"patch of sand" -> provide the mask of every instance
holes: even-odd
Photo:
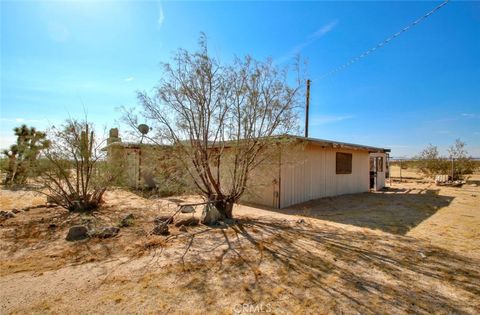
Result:
[[[246,308],[278,313],[422,313],[457,313],[478,314],[480,310],[480,259],[478,255],[479,238],[475,228],[478,218],[478,188],[469,185],[459,189],[430,186],[414,182],[397,184],[383,193],[373,193],[322,199],[290,209],[276,210],[240,205],[233,210],[239,222],[226,228],[201,226],[189,227],[186,234],[173,227],[169,237],[149,235],[155,215],[171,213],[175,210],[174,202],[163,199],[146,199],[125,191],[117,190],[107,193],[105,206],[93,216],[69,214],[60,208],[32,209],[0,224],[1,246],[0,313],[199,313],[234,313]],[[114,225],[129,212],[135,215],[134,226],[123,228],[115,238],[103,240],[91,239],[74,243],[63,240],[70,225],[90,220],[102,224]],[[55,230],[48,228],[52,221],[56,224]]]

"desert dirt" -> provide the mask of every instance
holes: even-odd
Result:
[[[15,217],[0,222],[0,314],[30,313],[113,313],[195,313],[236,313],[258,311],[269,313],[399,314],[404,313],[479,314],[480,307],[480,175],[475,175],[461,188],[439,187],[427,181],[415,179],[392,182],[385,191],[320,199],[287,209],[277,210],[241,205],[234,207],[237,224],[221,227],[193,226],[183,232],[171,225],[169,236],[150,235],[156,215],[173,213],[176,209],[176,198],[148,199],[123,190],[112,190],[107,193],[104,206],[92,215],[68,213],[60,208],[37,208],[17,213]],[[135,218],[132,226],[122,228],[116,237],[108,239],[91,239],[75,242],[64,241],[67,231],[73,224],[115,225],[130,212]],[[0,196],[1,210],[44,204],[44,198],[31,192],[3,190]],[[202,211],[198,208],[194,216],[199,216]],[[188,201],[194,197],[177,197]]]

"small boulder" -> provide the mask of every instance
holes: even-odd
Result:
[[[15,214],[13,212],[9,211],[2,211],[4,210],[0,211],[0,220],[2,220],[2,221],[7,219],[15,217]]]
[[[134,215],[130,213],[121,220],[119,226],[122,227],[127,227],[133,225]]]
[[[221,218],[221,215],[217,208],[213,206],[206,205],[203,210],[202,214],[201,219],[202,224],[209,225],[216,225]]]
[[[187,230],[186,226],[182,225],[181,227],[180,225],[179,231],[184,232],[188,232],[188,228]]]
[[[110,238],[116,236],[119,232],[120,229],[116,227],[104,227],[95,235],[96,237],[104,239],[105,238]]]
[[[195,212],[195,211],[194,207],[190,205],[185,205],[187,206],[179,206],[182,208],[179,210],[183,213],[191,213]]]
[[[15,214],[16,214],[20,212],[20,210],[19,210],[15,208],[10,211]]]
[[[169,215],[160,215],[162,216],[158,216],[154,219],[154,223],[158,225],[159,224],[171,224],[175,221],[174,220],[173,216]]]
[[[187,218],[178,220],[175,224],[176,227],[185,226],[197,226],[199,223],[199,219],[198,219],[194,217],[191,217]]]
[[[159,235],[169,235],[169,232],[168,225],[164,224],[158,224],[160,225],[156,225],[152,231],[152,234]]]
[[[75,241],[82,240],[88,238],[88,230],[86,226],[80,225],[75,225],[77,226],[72,226],[69,230],[67,235],[66,238],[67,241]]]

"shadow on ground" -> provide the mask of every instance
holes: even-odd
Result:
[[[278,220],[268,220],[243,218],[227,228],[204,230],[183,235],[184,248],[180,263],[162,269],[166,276],[152,276],[146,285],[149,293],[155,295],[158,279],[167,276],[175,277],[171,280],[181,291],[183,296],[196,305],[197,309],[208,311],[218,311],[238,302],[256,305],[268,305],[273,312],[290,313],[308,312],[313,313],[351,313],[374,314],[382,313],[451,314],[479,314],[480,272],[478,261],[409,237],[383,233],[347,230],[327,225],[311,225],[307,223],[295,223]],[[176,311],[184,303],[183,298],[163,290],[161,298],[176,302]]]
[[[426,219],[433,215],[440,209],[449,205],[455,197],[438,195],[438,190],[426,189],[422,190],[394,189],[390,188],[382,192],[357,194],[334,197],[323,198],[290,207],[283,209],[270,209],[268,210],[286,214],[304,216],[346,224],[374,229],[379,229],[386,232],[403,235]]]

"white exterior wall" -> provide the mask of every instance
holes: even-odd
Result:
[[[324,197],[363,192],[369,191],[369,152],[361,150],[355,150],[324,148],[318,145],[310,144],[306,145],[293,145],[288,148],[283,148],[278,161],[270,161],[264,164],[261,170],[256,170],[249,180],[249,192],[242,199],[243,201],[275,208],[284,208],[296,204]],[[336,152],[352,153],[352,174],[336,174]]]
[[[369,191],[369,154],[367,151],[324,148],[311,144],[306,146],[303,150],[294,150],[289,154],[285,154],[282,159],[280,197],[280,206],[281,208],[319,198],[347,194],[365,192]],[[336,174],[336,152],[352,153],[352,174]]]

